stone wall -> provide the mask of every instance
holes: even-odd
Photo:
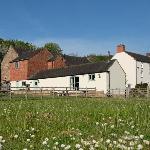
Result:
[[[13,60],[17,57],[18,57],[18,55],[13,47],[10,47],[3,59],[1,65],[1,82],[3,83],[5,81],[10,81],[10,66],[9,62]]]

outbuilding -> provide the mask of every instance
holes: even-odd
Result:
[[[42,71],[32,76],[31,76],[29,80],[13,81],[11,83],[11,87],[18,87],[17,89],[24,87],[27,85],[32,88],[37,87],[41,88],[56,87],[68,87],[75,90],[75,89],[79,90],[81,88],[96,88],[97,91],[102,91],[106,94],[108,90],[113,89],[125,89],[126,81],[126,76],[124,71],[120,65],[117,60],[111,60],[109,61],[105,61],[94,63],[90,63],[61,68],[55,69],[51,69],[44,71]]]

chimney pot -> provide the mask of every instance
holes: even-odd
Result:
[[[125,45],[121,44],[119,45],[118,45],[116,50],[118,54],[119,53],[126,51],[125,50]]]
[[[150,57],[150,53],[146,53],[146,56]]]

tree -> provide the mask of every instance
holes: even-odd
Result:
[[[1,38],[0,39],[0,59],[3,59],[3,57],[6,53],[8,50],[11,44],[14,48],[18,48],[24,50],[36,50],[36,46],[30,43],[19,40],[5,40]]]
[[[58,54],[62,54],[62,51],[59,45],[56,43],[48,42],[50,43],[46,43],[44,46],[44,48],[48,49],[50,51]]]

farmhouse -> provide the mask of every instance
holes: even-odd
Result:
[[[68,87],[71,89],[89,88],[96,88],[97,91],[102,91],[106,94],[109,89],[123,89],[125,88],[125,84],[126,76],[124,71],[120,65],[117,60],[113,60],[109,61],[106,61],[94,63],[89,63],[78,65],[71,66],[63,68],[51,69],[43,71],[40,72],[32,76],[29,80],[11,81],[11,87],[18,87],[17,89],[24,87],[26,87],[26,85],[30,86],[31,88],[34,87],[42,87],[46,89],[46,87]]]
[[[85,57],[79,57],[64,55],[53,52],[51,52],[46,49],[39,49],[34,51],[19,49],[21,48],[15,48],[11,46],[10,47],[5,55],[1,64],[1,71],[2,73],[1,78],[1,82],[4,83],[8,83],[11,81],[25,80],[29,79],[32,75],[37,73],[38,72],[45,70],[57,68],[61,68],[66,66],[77,65],[87,63],[89,63],[89,60]]]
[[[138,54],[131,52],[126,51],[125,46],[126,45],[118,45],[117,48],[117,52],[113,57],[112,59],[117,59],[119,63],[125,72],[126,74],[126,87],[129,87],[134,88],[136,84],[148,83],[146,84],[150,85],[150,57],[139,54]]]

